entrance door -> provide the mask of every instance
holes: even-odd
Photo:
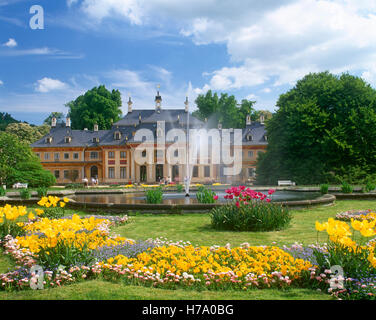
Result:
[[[90,170],[90,174],[91,178],[97,178],[98,176],[98,167],[96,166],[92,166]]]
[[[142,165],[144,166],[140,166],[140,182],[145,182],[146,180],[147,175],[147,171],[146,166]]]
[[[159,182],[160,182],[160,181],[163,177],[163,165],[161,164],[157,164],[156,167],[156,181]]]
[[[179,179],[179,167],[178,165],[174,165],[173,167],[172,165],[172,181],[175,181]]]

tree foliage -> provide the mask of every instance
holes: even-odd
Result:
[[[38,159],[27,144],[21,142],[15,135],[4,132],[0,132],[0,184],[4,183],[8,186],[12,186],[15,182],[27,183],[32,187],[38,187],[43,186],[47,187],[55,183],[55,177],[48,171],[44,170]]]
[[[40,139],[50,131],[50,126],[46,125],[46,124],[39,126],[32,126],[26,123],[11,123],[6,127],[5,132],[6,132],[13,135],[18,138],[21,142],[28,144],[32,144]]]
[[[119,121],[122,113],[120,108],[122,104],[120,90],[112,90],[112,92],[106,89],[103,84],[88,91],[83,95],[79,96],[77,99],[66,104],[69,109],[69,114],[71,118],[71,123],[72,129],[82,130],[85,128],[93,128],[94,124],[98,124],[101,129],[105,130],[111,128],[113,122]]]
[[[193,114],[193,115],[202,120],[208,119],[209,124],[213,127],[217,126],[218,122],[221,122],[223,128],[244,128],[246,124],[246,116],[249,114],[252,120],[258,120],[260,113],[253,108],[255,101],[251,101],[245,99],[239,104],[233,95],[230,96],[225,93],[221,93],[220,98],[216,92],[214,95],[210,89],[205,95],[201,94],[196,98],[195,102],[198,108]]]
[[[0,131],[4,131],[7,126],[11,123],[18,123],[21,122],[13,118],[10,114],[6,113],[0,112]]]
[[[348,74],[336,76],[327,72],[309,74],[299,81],[294,88],[279,97],[277,104],[278,110],[267,124],[268,140],[267,153],[259,157],[257,172],[257,182],[263,184],[276,184],[277,180],[284,179],[293,180],[300,184],[306,184],[328,182],[339,182],[344,179],[361,180],[376,170],[376,91],[362,79]]]

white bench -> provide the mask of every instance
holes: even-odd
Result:
[[[278,180],[278,186],[295,186],[295,182],[293,182],[290,180]]]
[[[16,183],[12,186],[14,189],[23,188],[28,188],[28,184],[26,183]]]

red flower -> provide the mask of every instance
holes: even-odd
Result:
[[[271,195],[276,191],[274,189],[270,189],[268,192],[269,195]]]
[[[215,200],[218,200],[218,195],[216,195],[212,198]]]
[[[239,209],[240,206],[239,201],[237,201],[236,204],[236,205]]]
[[[271,203],[271,199],[269,198],[265,200],[269,203],[270,201]]]

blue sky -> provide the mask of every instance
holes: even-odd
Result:
[[[65,104],[96,85],[105,84],[107,88],[121,90],[124,104],[122,112],[126,113],[127,94],[131,93],[135,108],[153,108],[156,85],[160,84],[164,108],[184,107],[185,94],[189,95],[194,110],[194,100],[198,94],[205,93],[208,89],[233,94],[240,100],[244,98],[257,101],[255,109],[267,109],[273,111],[279,95],[294,86],[295,82],[307,73],[328,70],[336,74],[347,72],[361,76],[373,86],[376,82],[376,0],[263,0],[235,0],[229,1],[211,0],[92,0],[0,0],[0,112],[10,112],[15,118],[39,125],[51,111],[67,112]],[[28,23],[32,16],[29,12],[31,5],[40,5],[44,10],[44,30],[32,30]]]

